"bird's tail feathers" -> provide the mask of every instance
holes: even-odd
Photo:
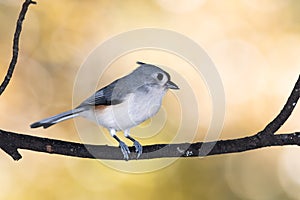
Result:
[[[81,108],[76,108],[72,110],[67,111],[51,117],[47,118],[44,119],[34,123],[29,126],[32,128],[36,128],[40,127],[47,128],[55,124],[65,120],[79,116],[79,113],[83,111],[84,110],[81,106]]]

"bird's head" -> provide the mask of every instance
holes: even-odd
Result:
[[[137,62],[140,66],[133,72],[137,74],[137,77],[141,78],[144,82],[146,84],[159,86],[165,89],[179,89],[179,88],[175,83],[171,81],[171,78],[169,74],[165,71],[158,67],[154,65],[141,62]]]

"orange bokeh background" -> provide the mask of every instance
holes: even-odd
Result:
[[[19,60],[10,84],[0,98],[0,125],[1,129],[46,137],[80,142],[73,119],[46,130],[33,130],[28,127],[32,122],[72,108],[74,82],[81,65],[92,50],[112,36],[129,30],[150,27],[172,30],[185,35],[199,44],[207,53],[216,65],[224,86],[226,98],[226,117],[220,139],[243,137],[259,131],[274,118],[284,104],[298,77],[300,66],[300,33],[299,14],[300,5],[297,0],[230,0],[226,1],[212,0],[178,0],[124,1],[92,0],[86,1],[63,0],[59,1],[38,1],[28,9],[21,38]],[[83,159],[25,151],[21,151],[23,158],[19,161],[14,161],[4,153],[0,151],[0,199],[184,199],[300,199],[299,147],[273,147],[235,154],[214,156],[205,158],[179,159],[167,167],[147,173],[135,174],[115,170],[96,160]],[[129,72],[136,66],[135,61],[140,59],[179,69],[187,63],[170,54],[147,51],[140,51],[115,61],[99,84],[100,87]],[[12,40],[16,21],[22,1],[0,0],[0,73],[3,78],[10,60]],[[194,88],[196,98],[204,109],[199,109],[200,119],[196,141],[203,139],[202,133],[208,129],[211,114],[209,92],[200,76],[195,76],[193,70],[185,70],[185,74],[192,86],[202,84],[200,88]],[[300,110],[297,106],[289,119],[279,132],[286,133],[299,130]],[[174,126],[170,122],[160,139],[141,140],[141,144],[162,143],[171,136]],[[168,100],[164,100],[165,107],[173,113],[168,116],[169,121],[176,120],[180,109],[173,109],[177,104],[166,104]],[[151,165],[151,161],[140,161],[146,165]],[[172,93],[165,98],[173,99]],[[122,71],[117,70],[122,63]],[[162,158],[154,162],[164,162]],[[120,162],[120,167],[127,162]],[[142,126],[148,126],[146,121]]]

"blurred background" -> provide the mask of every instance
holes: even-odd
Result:
[[[72,108],[79,100],[74,102],[73,91],[79,69],[92,50],[111,37],[122,32],[140,28],[151,27],[173,30],[190,38],[202,46],[216,65],[224,86],[226,98],[226,115],[220,139],[238,138],[253,134],[264,128],[267,123],[274,118],[283,106],[299,75],[300,31],[300,2],[296,0],[195,0],[107,1],[95,1],[59,0],[61,1],[38,1],[29,8],[21,37],[19,61],[9,86],[0,98],[0,125],[1,129],[34,135],[78,142],[87,141],[92,143],[118,145],[109,136],[106,131],[91,123],[78,119],[81,129],[79,134],[75,121],[69,120],[46,130],[33,130],[28,127],[33,122]],[[25,151],[21,151],[23,158],[17,163],[4,153],[0,151],[0,199],[171,199],[300,199],[299,147],[287,146],[267,148],[237,154],[213,156],[205,158],[181,159],[176,160],[166,159],[126,162],[106,162]],[[212,114],[209,92],[205,85],[204,77],[196,76],[191,66],[180,58],[170,53],[146,50],[141,50],[121,57],[114,61],[95,85],[100,87],[129,72],[136,67],[135,61],[139,60],[152,63],[158,63],[180,73],[186,78],[197,102],[196,112],[199,116],[199,125],[194,135],[180,136],[176,142],[201,141],[209,127]],[[180,99],[176,98],[176,92],[168,93],[164,101],[163,108],[157,116],[136,128],[133,133],[142,144],[172,142],[179,126],[181,113],[192,108],[180,107]],[[0,75],[4,78],[11,56],[12,37],[22,1],[10,0],[0,0]],[[295,111],[279,132],[286,133],[299,130],[300,109],[296,107]],[[146,166],[155,166],[141,173],[132,173],[128,166],[141,164],[139,170]],[[165,119],[163,128],[155,130],[155,135],[150,128],[161,122],[159,116]],[[99,131],[104,133],[107,140],[93,139],[96,134],[100,135]],[[87,137],[82,136],[82,132],[87,133]],[[80,101],[87,96],[80,96]]]

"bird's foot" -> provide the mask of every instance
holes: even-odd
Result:
[[[122,153],[124,157],[124,160],[128,161],[129,159],[130,151],[128,147],[124,142],[120,141],[119,143],[121,150]]]
[[[133,142],[135,149],[136,154],[137,152],[137,158],[135,159],[137,159],[141,156],[143,149],[142,145],[137,141],[136,140]]]

